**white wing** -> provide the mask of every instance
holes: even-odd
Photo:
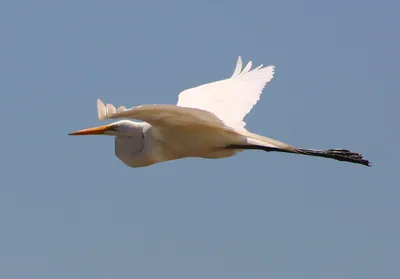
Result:
[[[250,61],[242,71],[242,58],[239,56],[235,70],[233,74],[230,78],[206,84],[193,88],[185,90],[179,94],[177,106],[196,108],[212,112],[228,126],[238,129],[244,128],[245,124],[244,117],[248,114],[259,99],[263,89],[268,82],[273,78],[274,70],[274,66],[262,67],[263,65],[251,70],[252,62]]]
[[[222,121],[216,117],[213,113],[199,109],[193,108],[181,107],[174,105],[143,105],[134,107],[127,109],[122,106],[117,109],[111,104],[105,105],[102,101],[97,99],[98,117],[100,121],[108,119],[131,118],[143,121],[155,126],[205,126],[219,128],[226,128],[230,130],[230,128],[226,127]]]

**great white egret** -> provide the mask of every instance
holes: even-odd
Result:
[[[369,161],[364,159],[361,154],[342,149],[317,150],[294,147],[282,142],[250,132],[246,129],[243,120],[259,99],[265,85],[273,78],[274,66],[263,67],[263,65],[251,70],[252,64],[251,60],[242,70],[242,60],[239,55],[234,72],[230,78],[206,84],[193,88],[185,90],[179,94],[177,105],[142,105],[127,109],[121,105],[117,110],[113,104],[105,105],[101,100],[97,100],[98,116],[99,120],[129,118],[143,121],[137,122],[126,120],[121,120],[107,125],[76,131],[68,135],[106,135],[115,136],[115,154],[122,162],[130,167],[142,167],[166,161],[189,157],[212,158],[223,158],[232,156],[241,151],[253,149],[282,152],[329,158],[344,161],[370,166]]]

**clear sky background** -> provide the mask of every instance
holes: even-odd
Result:
[[[399,127],[400,3],[395,1],[319,1],[313,0],[255,1],[13,1],[0,3],[0,81],[2,126],[1,130],[0,243],[0,278],[46,279],[131,278],[211,279],[215,278],[350,279],[400,278],[400,238]],[[372,168],[324,159],[251,151],[221,160],[184,159],[139,169],[127,168],[114,155],[114,140],[110,137],[67,137],[68,132],[97,125],[96,99],[127,106],[157,103],[176,103],[178,93],[184,89],[231,76],[239,55],[255,64],[276,64],[276,77],[266,87],[260,101],[246,119],[248,129],[301,147],[322,148],[346,148],[363,153],[373,164]]]

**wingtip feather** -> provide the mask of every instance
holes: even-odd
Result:
[[[116,110],[115,106],[111,104],[107,104],[106,107],[106,113],[107,117],[109,117],[115,113],[116,111]]]
[[[250,70],[252,66],[252,61],[249,61],[245,68],[243,70],[240,74],[244,74],[250,71]]]
[[[238,56],[238,58],[237,62],[236,67],[233,74],[232,73],[232,77],[239,75],[242,70],[242,60],[241,56]]]
[[[98,114],[98,118],[100,121],[104,120],[104,119],[106,115],[106,107],[104,103],[99,99],[97,99],[97,106]]]

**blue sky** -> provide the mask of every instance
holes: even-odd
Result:
[[[399,4],[394,1],[226,1],[39,1],[3,1],[0,10],[0,87],[2,94],[2,123],[0,207],[0,278],[61,279],[66,278],[231,278],[328,278],[399,278],[398,260],[400,251],[399,196],[399,83]],[[133,170],[121,164],[114,155],[113,139],[109,137],[67,137],[68,132],[97,125],[96,99],[127,106],[157,103],[176,103],[179,92],[187,88],[231,76],[238,54],[256,64],[276,64],[276,76],[266,88],[259,103],[245,119],[251,131],[276,138],[299,147],[324,148],[346,148],[363,153],[373,164],[372,168],[317,158],[249,151],[232,158],[219,160],[185,159]]]

